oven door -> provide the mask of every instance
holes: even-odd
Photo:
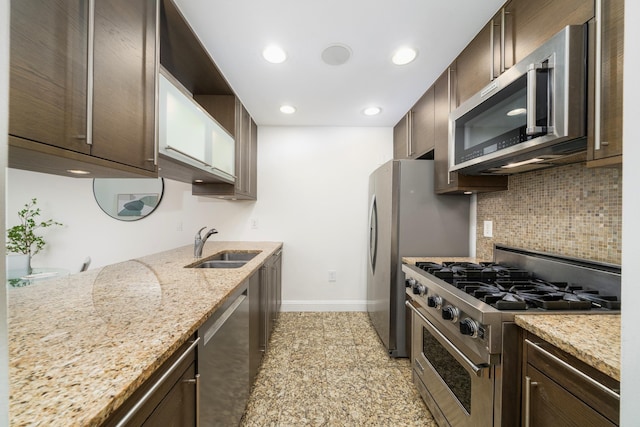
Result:
[[[475,364],[435,327],[422,309],[409,302],[407,306],[413,311],[412,335],[413,377],[416,387],[440,426],[472,427],[493,425],[494,384],[491,366]]]

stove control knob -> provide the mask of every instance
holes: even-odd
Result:
[[[410,278],[405,281],[405,286],[408,287],[413,287],[417,282],[414,278]]]
[[[433,307],[439,310],[442,306],[442,299],[441,297],[436,295],[437,296],[429,296],[427,299],[427,303],[428,307]]]
[[[457,322],[459,316],[459,312],[458,308],[448,305],[442,309],[442,318],[446,320],[449,320],[453,322]]]
[[[419,295],[423,295],[427,292],[427,288],[425,286],[418,282],[417,282],[413,285],[412,290],[413,294]]]
[[[470,336],[477,339],[479,331],[478,323],[470,318],[465,318],[460,322],[459,327],[461,334]]]

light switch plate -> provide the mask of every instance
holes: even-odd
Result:
[[[491,221],[484,221],[483,230],[484,237],[493,237],[493,222]]]

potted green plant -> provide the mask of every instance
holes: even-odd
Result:
[[[32,256],[40,252],[44,247],[46,243],[43,237],[35,234],[35,230],[42,228],[46,228],[57,225],[61,226],[64,225],[51,219],[39,222],[38,219],[41,213],[40,208],[36,207],[38,199],[34,198],[31,201],[25,204],[23,209],[18,212],[20,220],[20,224],[12,227],[7,230],[7,237],[6,248],[9,253],[20,254],[26,257],[26,274],[32,273],[31,264],[31,260]]]

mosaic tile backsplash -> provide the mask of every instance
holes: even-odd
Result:
[[[483,259],[493,259],[493,243],[616,264],[621,264],[622,190],[622,168],[588,168],[582,163],[509,176],[509,191],[478,194],[476,257]],[[483,236],[484,221],[493,221],[493,238]]]

